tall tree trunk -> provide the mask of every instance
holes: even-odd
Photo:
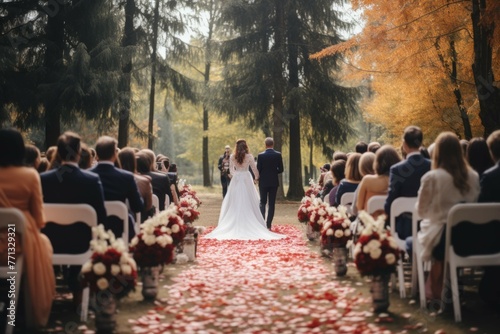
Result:
[[[208,137],[209,121],[209,114],[207,105],[204,102],[203,107],[203,127],[202,150],[203,181],[203,185],[206,187],[211,187],[212,185],[210,176],[209,163],[209,141]],[[205,87],[207,87],[210,81],[211,59],[212,56],[211,51],[212,53],[211,47],[214,24],[215,7],[214,0],[210,1],[210,13],[209,30],[206,43],[205,52],[206,50],[205,61],[205,66],[204,79]]]
[[[484,136],[485,138],[494,131],[500,128],[500,89],[493,85],[494,79],[492,67],[492,49],[490,44],[493,36],[494,28],[494,24],[488,25],[482,22],[482,13],[484,13],[486,6],[486,0],[472,0],[472,12],[471,16],[472,20],[474,47],[474,62],[472,66],[476,88],[478,96],[480,109],[479,115],[484,129]]]
[[[309,180],[314,178],[314,172],[313,157],[313,153],[314,143],[311,137],[309,140],[308,138],[309,150],[309,173],[308,178],[304,183],[306,186],[309,185]]]
[[[276,12],[275,31],[275,44],[273,48],[276,56],[276,68],[274,74],[274,81],[275,87],[274,87],[273,110],[273,128],[274,148],[278,151],[282,152],[284,123],[283,110],[283,96],[284,92],[283,81],[284,46],[285,40],[285,15],[284,10],[285,6],[283,0],[276,0],[275,3]],[[279,174],[279,179],[280,187],[278,188],[277,199],[282,200],[284,199],[283,178],[283,174]]]
[[[302,184],[301,155],[300,132],[300,118],[298,104],[299,101],[295,98],[292,98],[288,112],[290,118],[289,125],[289,186],[287,194],[287,198],[291,200],[300,200],[304,195],[304,189]],[[299,24],[298,20],[294,12],[290,12],[288,16],[287,34],[288,42],[288,59],[289,81],[289,86],[293,89],[299,89],[298,48],[299,42],[298,38],[299,34],[298,30]]]
[[[128,145],[129,126],[131,103],[131,84],[132,60],[132,51],[128,48],[136,44],[133,20],[134,20],[135,10],[135,0],[127,0],[125,6],[125,16],[124,35],[122,41],[122,45],[124,48],[124,57],[125,61],[122,69],[121,92],[119,108],[118,139],[118,147],[124,147]]]
[[[45,54],[44,63],[47,73],[45,80],[46,84],[50,85],[59,81],[64,62],[64,17],[63,13],[65,5],[61,4],[58,12],[48,18],[46,29],[47,48]],[[59,99],[57,88],[53,87],[50,93],[48,93],[45,101],[43,101],[45,114],[45,144],[46,148],[56,144],[58,138],[61,133],[61,125],[60,123],[61,113],[58,101]]]
[[[157,50],[157,46],[159,23],[159,0],[155,0],[154,16],[153,27],[152,55],[151,56],[151,80],[150,99],[149,112],[148,135],[148,148],[152,150],[153,149],[154,141],[153,127],[154,121],[154,112],[155,96],[156,74]]]

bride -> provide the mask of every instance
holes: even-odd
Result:
[[[224,240],[228,239],[245,240],[269,240],[285,238],[286,236],[269,231],[259,208],[259,196],[255,187],[252,176],[249,170],[251,168],[256,180],[259,180],[259,173],[256,167],[254,157],[250,154],[245,140],[241,139],[236,142],[235,154],[231,154],[229,164],[231,179],[226,196],[224,198],[221,208],[218,224],[216,228],[210,233],[205,236],[205,238]]]

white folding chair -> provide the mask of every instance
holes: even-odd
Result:
[[[157,195],[153,194],[152,197],[152,201],[153,205],[155,208],[155,214],[158,214],[159,212],[159,199]],[[166,196],[167,198],[169,197],[167,196]]]
[[[341,197],[340,205],[345,206],[347,209],[347,213],[352,214],[352,210],[351,206],[354,199],[354,192],[345,192]]]
[[[445,250],[444,277],[443,287],[446,287],[449,279],[451,282],[451,287],[455,319],[456,323],[461,321],[461,315],[458,284],[457,268],[484,266],[500,266],[500,252],[494,254],[461,256],[456,254],[451,238],[453,227],[464,221],[479,225],[500,219],[500,203],[467,203],[465,204],[457,204],[452,207],[447,216]],[[443,288],[441,302],[441,307],[444,308],[444,302],[446,295],[446,289]]]
[[[386,202],[387,196],[388,195],[376,195],[371,197],[368,201],[367,206],[367,210],[366,210],[370,215],[372,214],[376,211],[381,209],[384,210],[385,200]]]
[[[420,306],[421,309],[426,309],[425,284],[425,271],[430,271],[431,261],[423,261],[421,256],[422,252],[421,246],[418,240],[418,223],[421,218],[418,213],[416,206],[412,210],[412,239],[413,243],[412,250],[413,261],[412,266],[412,296],[416,296],[417,292],[417,284],[418,287]]]
[[[170,204],[170,200],[169,196],[165,196],[165,209],[166,207],[167,209]]]
[[[119,218],[119,219],[123,221],[123,232],[121,237],[126,245],[128,245],[129,228],[128,219],[129,219],[127,206],[123,202],[119,201],[104,201],[106,212],[108,217],[111,216],[115,216]],[[116,236],[114,237],[119,238],[120,236]]]
[[[391,205],[390,212],[390,228],[392,236],[394,237],[398,245],[401,250],[405,251],[406,245],[405,240],[400,239],[396,231],[396,217],[403,213],[408,212],[413,213],[417,199],[417,197],[399,197],[394,200]],[[398,276],[400,296],[402,298],[406,298],[406,293],[404,277],[403,266],[403,261],[401,258],[398,262],[397,272]],[[395,287],[395,284],[392,286]]]
[[[0,208],[0,230],[5,230],[8,237],[10,232],[11,234],[15,232],[20,239],[15,238],[14,243],[24,245],[24,239],[26,224],[25,216],[23,214],[18,208]],[[15,276],[15,282],[14,280],[15,289],[14,300],[17,310],[18,299],[21,289],[21,284],[23,272],[23,268],[24,260],[22,252],[15,257],[8,257],[6,260],[6,266],[0,266],[0,278],[5,279]],[[25,289],[25,306],[26,314],[30,314],[29,296],[28,289]],[[8,324],[9,318],[7,317],[6,322],[5,333],[8,334],[13,333],[15,327]],[[9,267],[12,265],[16,266],[13,268]],[[31,323],[31,319],[29,319],[29,323]]]
[[[46,203],[44,206],[44,213],[46,222],[52,222],[59,225],[70,225],[79,222],[85,223],[91,228],[97,226],[97,215],[93,207],[87,204],[50,204]],[[68,254],[54,253],[52,259],[54,265],[82,265],[90,259],[92,252],[89,245],[89,249],[83,253],[77,254]],[[82,294],[81,317],[81,321],[86,321],[88,316],[89,292],[89,288],[85,287]]]

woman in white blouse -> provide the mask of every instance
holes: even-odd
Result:
[[[430,274],[426,286],[426,295],[428,299],[440,299],[443,281],[444,240],[447,217],[449,211],[454,204],[469,202],[476,202],[480,191],[478,174],[466,163],[458,137],[452,132],[443,132],[436,138],[431,170],[421,178],[421,184],[418,194],[417,209],[419,214],[423,219],[421,223],[421,229],[418,235],[418,240],[421,245],[423,261],[433,260]]]

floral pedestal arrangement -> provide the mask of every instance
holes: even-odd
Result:
[[[356,265],[361,275],[372,277],[371,288],[373,307],[375,312],[386,312],[389,306],[389,293],[388,284],[391,273],[395,272],[400,250],[395,240],[390,233],[385,227],[385,217],[380,215],[376,221],[371,216],[362,210],[358,216],[365,226],[356,244],[353,254]]]
[[[153,300],[157,298],[158,290],[160,269],[159,265],[154,267],[145,267],[141,268],[140,272],[142,283],[142,295],[145,300]]]
[[[83,286],[88,286],[95,297],[96,303],[96,313],[95,324],[97,333],[113,333],[116,326],[116,322],[115,317],[117,300],[125,296],[136,287],[137,269],[136,264],[132,257],[127,253],[127,248],[122,239],[116,239],[111,231],[105,232],[102,224],[92,229],[94,237],[90,244],[93,252],[91,259],[82,266],[82,280]]]
[[[348,252],[346,247],[335,247],[334,246],[333,251],[332,259],[335,267],[335,271],[337,276],[345,276],[347,272],[347,258]]]
[[[346,247],[350,244],[352,236],[350,228],[351,223],[346,214],[345,208],[341,207],[339,209],[329,208],[330,214],[326,221],[323,224],[323,228],[321,231],[321,244],[324,252],[328,252],[330,254],[335,267],[336,276],[345,276],[347,272],[347,258],[348,252]]]

